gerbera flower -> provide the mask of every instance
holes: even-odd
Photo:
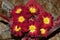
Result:
[[[38,24],[35,20],[35,22],[33,21],[29,21],[29,31],[28,36],[35,37],[39,35],[39,30],[38,32],[39,28]]]
[[[45,12],[41,14],[40,14],[38,18],[38,20],[42,21],[42,26],[45,28],[49,28],[53,26],[53,18],[51,14],[46,12]]]
[[[14,23],[15,22],[23,23],[27,20],[29,20],[22,15],[17,16],[19,15],[15,16],[13,18]]]
[[[19,22],[24,22],[25,20],[26,19],[22,16],[18,17],[18,19]]]
[[[14,7],[14,8],[11,12],[12,17],[13,16],[19,14],[17,15],[21,14],[22,10],[22,7],[24,6],[18,6]]]
[[[20,25],[17,23],[13,23],[10,28],[11,32],[14,36],[22,36],[22,31],[21,33],[22,29],[22,25],[20,23]]]
[[[47,29],[42,27],[41,29],[40,27],[40,36],[47,37],[48,35],[48,30]]]
[[[43,7],[37,2],[35,1],[37,0],[29,0],[26,4],[26,5],[29,9],[29,12],[32,14],[39,14],[40,10],[42,14]]]

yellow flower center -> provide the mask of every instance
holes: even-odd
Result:
[[[36,31],[36,27],[33,25],[29,26],[30,33],[31,31],[32,33]]]
[[[45,18],[43,18],[44,25],[45,24],[49,24],[50,23],[50,19],[47,17]]]
[[[31,13],[35,13],[36,11],[37,10],[33,7],[30,7],[29,10]]]
[[[43,28],[40,29],[41,34],[45,34],[46,32],[47,31]]]
[[[15,31],[19,32],[21,29],[21,27],[19,27],[16,25],[14,29]]]
[[[26,19],[22,16],[21,15],[18,19],[19,22],[24,22],[25,20]]]
[[[22,9],[20,8],[19,7],[16,11],[17,14],[21,13]]]

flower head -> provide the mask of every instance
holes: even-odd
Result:
[[[31,13],[36,13],[36,9],[34,7],[30,7],[29,10]]]
[[[49,24],[50,22],[50,18],[47,17],[43,18],[44,25],[45,24]]]
[[[21,30],[21,27],[19,27],[16,25],[14,29],[17,33],[18,32]]]
[[[47,37],[48,35],[48,30],[47,29],[42,27],[41,29],[40,27],[40,36]]]
[[[18,14],[22,12],[22,9],[20,8],[18,8],[15,13]]]
[[[29,21],[29,31],[28,36],[34,37],[39,35],[39,26],[38,26],[36,21]]]
[[[32,33],[36,31],[36,27],[34,25],[30,25],[29,28],[30,32],[32,32]]]
[[[41,34],[45,34],[46,32],[47,31],[43,28],[40,29]]]
[[[17,23],[13,23],[10,28],[11,32],[14,36],[22,36],[22,31],[21,33],[22,29],[22,25],[20,25]]]
[[[38,16],[39,21],[42,22],[42,26],[45,28],[49,28],[48,29],[52,27],[53,25],[53,18],[51,14],[46,12],[43,13]]]
[[[14,15],[13,20],[14,22],[23,23],[27,20],[28,20],[25,16],[21,15],[17,16],[19,15],[15,16]]]
[[[18,15],[22,13],[22,7],[24,6],[16,6],[16,8],[15,6],[11,12],[12,17],[13,16],[18,14]]]
[[[43,7],[38,2],[36,2],[36,0],[30,0],[26,4],[27,7],[28,7],[29,11],[31,14],[39,14],[42,13],[43,10]],[[40,11],[41,11],[41,12]],[[40,13],[39,12],[40,12]]]
[[[22,16],[21,15],[18,19],[19,22],[24,22],[25,20],[26,19]]]

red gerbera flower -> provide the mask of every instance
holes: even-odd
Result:
[[[37,2],[35,1],[37,0],[29,0],[26,4],[26,5],[29,9],[29,12],[32,14],[39,14],[39,12],[42,13],[43,11],[43,7]]]
[[[40,27],[40,36],[47,37],[48,35],[48,29],[42,27],[41,29]]]
[[[17,15],[13,17],[13,21],[16,22],[23,23],[27,20],[29,20],[22,15],[17,16],[19,15]]]
[[[13,23],[10,28],[12,34],[16,36],[22,36],[22,32],[25,33],[23,32],[27,32],[29,27],[28,28],[29,24],[28,21],[26,21],[22,23],[14,22]]]
[[[11,12],[12,17],[13,16],[19,14],[17,15],[21,14],[22,10],[22,6],[18,6],[14,7],[14,8]]]
[[[22,36],[22,31],[21,33],[22,29],[22,25],[20,23],[20,25],[17,23],[13,23],[10,28],[11,32],[14,36]]]
[[[38,18],[39,21],[40,19],[40,23],[42,20],[42,25],[44,28],[48,28],[48,29],[53,26],[53,18],[51,14],[46,12],[45,12],[41,14],[40,14]]]
[[[28,36],[35,37],[39,35],[39,27],[37,22],[35,21],[31,21],[30,19],[29,24],[29,31]]]

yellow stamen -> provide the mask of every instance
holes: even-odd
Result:
[[[33,25],[29,26],[30,33],[31,31],[32,33],[36,31],[36,27]]]
[[[29,10],[31,13],[35,13],[36,11],[37,10],[33,7],[30,7]]]
[[[20,8],[19,7],[16,11],[17,14],[21,13],[22,9]]]
[[[17,30],[17,32],[21,30],[21,27],[19,27],[16,25],[14,29],[16,32]]]
[[[26,19],[22,16],[21,15],[18,19],[19,22],[24,22],[25,20]]]
[[[47,18],[43,18],[44,25],[45,24],[49,24],[50,22],[50,18],[46,17]]]
[[[46,32],[47,31],[43,28],[40,29],[41,34],[45,34]]]

